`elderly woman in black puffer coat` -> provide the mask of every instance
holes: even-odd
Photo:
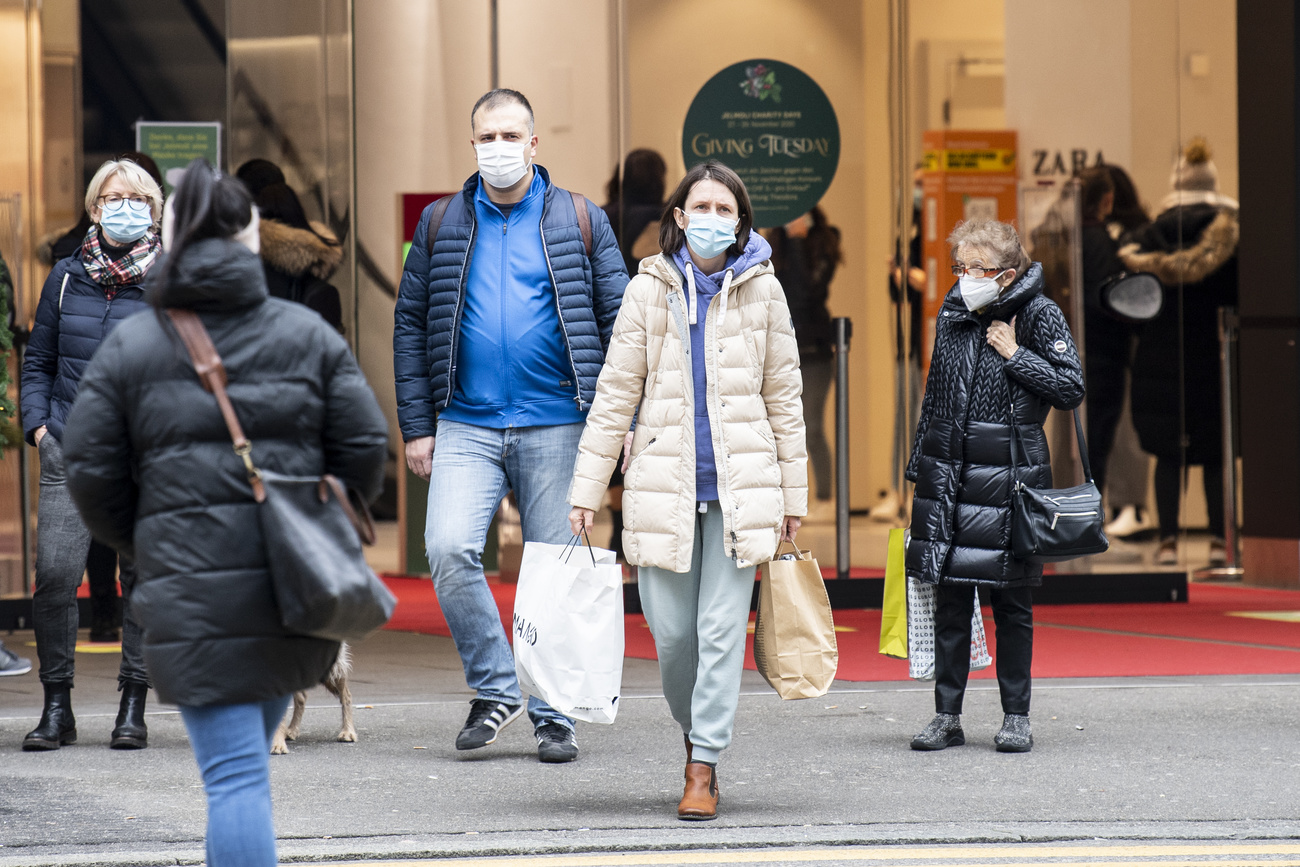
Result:
[[[1013,226],[991,221],[960,223],[949,238],[958,285],[949,290],[936,321],[936,339],[907,477],[915,483],[910,541],[905,562],[908,576],[937,586],[935,719],[911,741],[913,750],[939,750],[966,742],[959,718],[969,671],[971,623],[978,587],[989,587],[996,626],[997,671],[1004,721],[994,740],[998,752],[1027,752],[1033,747],[1029,715],[1033,630],[1031,588],[1041,583],[1042,566],[1017,559],[1011,551],[1011,429],[1017,424],[1023,449],[1018,478],[1030,487],[1051,487],[1052,475],[1043,424],[1051,407],[1070,411],[1085,397],[1081,363],[1060,307],[1043,294],[1042,266],[1031,262]]]
[[[207,864],[274,865],[275,857],[268,759],[271,738],[293,692],[319,683],[338,655],[339,643],[288,632],[281,622],[269,575],[257,504],[214,395],[204,389],[164,307],[197,311],[228,371],[229,395],[260,468],[298,476],[334,475],[370,500],[381,491],[387,444],[387,422],[345,342],[319,315],[301,305],[269,297],[258,249],[257,213],[242,183],[196,160],[186,172],[164,213],[162,239],[168,254],[150,279],[149,299],[158,310],[130,318],[104,340],[88,368],[69,418],[65,445],[70,492],[93,534],[137,561],[139,575],[132,603],[144,631],[144,657],[160,698],[179,705],[208,796]]]

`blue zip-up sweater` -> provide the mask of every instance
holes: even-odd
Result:
[[[21,378],[21,416],[26,442],[35,446],[34,432],[44,424],[57,441],[62,442],[66,418],[76,396],[81,377],[100,343],[125,318],[148,307],[141,284],[119,285],[113,298],[109,299],[101,286],[90,277],[78,256],[79,251],[56,263],[42,289],[31,334],[26,348]]]
[[[696,321],[689,324],[695,404],[696,500],[706,502],[718,499],[716,460],[707,405],[706,328],[708,313],[725,280],[728,270],[735,276],[770,258],[772,251],[767,241],[756,231],[751,231],[746,246],[739,256],[729,257],[723,269],[711,275],[705,275],[692,261],[687,243],[683,243],[672,259],[685,280],[687,269],[691,269],[696,295]],[[683,282],[688,292],[691,282]],[[692,303],[688,298],[688,309]]]
[[[418,225],[404,267],[395,311],[394,360],[398,418],[404,440],[436,435],[436,421],[460,388],[459,364],[476,362],[460,353],[471,270],[476,270],[480,252],[480,228],[475,206],[480,178],[475,173],[449,203],[434,241],[432,257],[427,252],[428,223],[433,205],[426,209]],[[543,188],[538,230],[560,333],[555,336],[572,379],[562,392],[584,418],[590,406],[628,276],[614,236],[604,212],[588,202],[593,238],[592,254],[588,260],[570,194],[552,184],[544,167],[534,166]],[[515,399],[501,394],[491,399],[502,406]],[[517,229],[512,212],[507,233]],[[514,351],[511,341],[504,341],[507,354]],[[516,313],[502,307],[502,315]]]
[[[574,374],[564,346],[555,336],[562,330],[539,227],[546,184],[536,172],[526,196],[504,214],[480,185],[475,194],[475,216],[478,227],[473,262],[468,274],[455,366],[457,372],[456,387],[440,417],[492,429],[581,423],[585,415],[574,400]]]

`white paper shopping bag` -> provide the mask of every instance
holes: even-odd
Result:
[[[565,715],[582,721],[607,724],[615,721],[619,699],[624,651],[624,616],[622,570],[613,552],[576,543],[566,546],[529,541],[525,543],[515,600],[513,635],[516,670],[522,690],[534,694]]]

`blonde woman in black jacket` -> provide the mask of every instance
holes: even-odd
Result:
[[[163,240],[168,252],[150,283],[150,300],[159,310],[127,320],[104,341],[86,372],[69,418],[66,448],[70,492],[93,534],[137,561],[139,574],[133,604],[145,633],[144,658],[160,698],[180,706],[208,796],[207,864],[274,865],[275,859],[268,763],[270,740],[293,692],[320,682],[338,654],[338,643],[287,632],[274,600],[253,493],[214,396],[204,389],[163,308],[186,308],[198,312],[227,368],[230,396],[260,467],[289,475],[333,474],[371,500],[381,489],[387,438],[387,424],[346,343],[322,318],[302,305],[268,297],[257,249],[257,218],[243,184],[197,161],[188,169],[164,215]]]
[[[1016,558],[1010,544],[1011,430],[1017,424],[1026,464],[1017,470],[1019,479],[1031,487],[1050,487],[1052,479],[1048,449],[1042,426],[1051,407],[1068,410],[1080,405],[1085,394],[1080,361],[1062,311],[1043,294],[1042,267],[1030,261],[1013,225],[990,221],[960,223],[949,238],[958,284],[949,291],[937,319],[935,344],[907,477],[915,483],[907,575],[937,586],[935,719],[911,741],[914,750],[938,750],[965,743],[960,717],[968,674],[972,616],[977,587],[989,588],[997,632],[997,674],[1005,720],[994,742],[1000,752],[1025,752],[1032,748],[1029,714],[1033,626],[1030,588],[1041,583],[1042,567]]]

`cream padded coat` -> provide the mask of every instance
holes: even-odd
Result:
[[[639,408],[623,499],[625,552],[629,563],[687,573],[691,565],[696,511],[694,401],[687,305],[683,276],[663,254],[642,261],[639,273],[627,286],[580,446],[569,496],[570,505],[597,510],[607,486],[635,412]],[[743,567],[772,559],[785,515],[804,516],[807,510],[806,454],[798,351],[787,302],[769,261],[734,276],[726,292],[713,297],[706,314],[707,407],[711,425],[727,553]]]

